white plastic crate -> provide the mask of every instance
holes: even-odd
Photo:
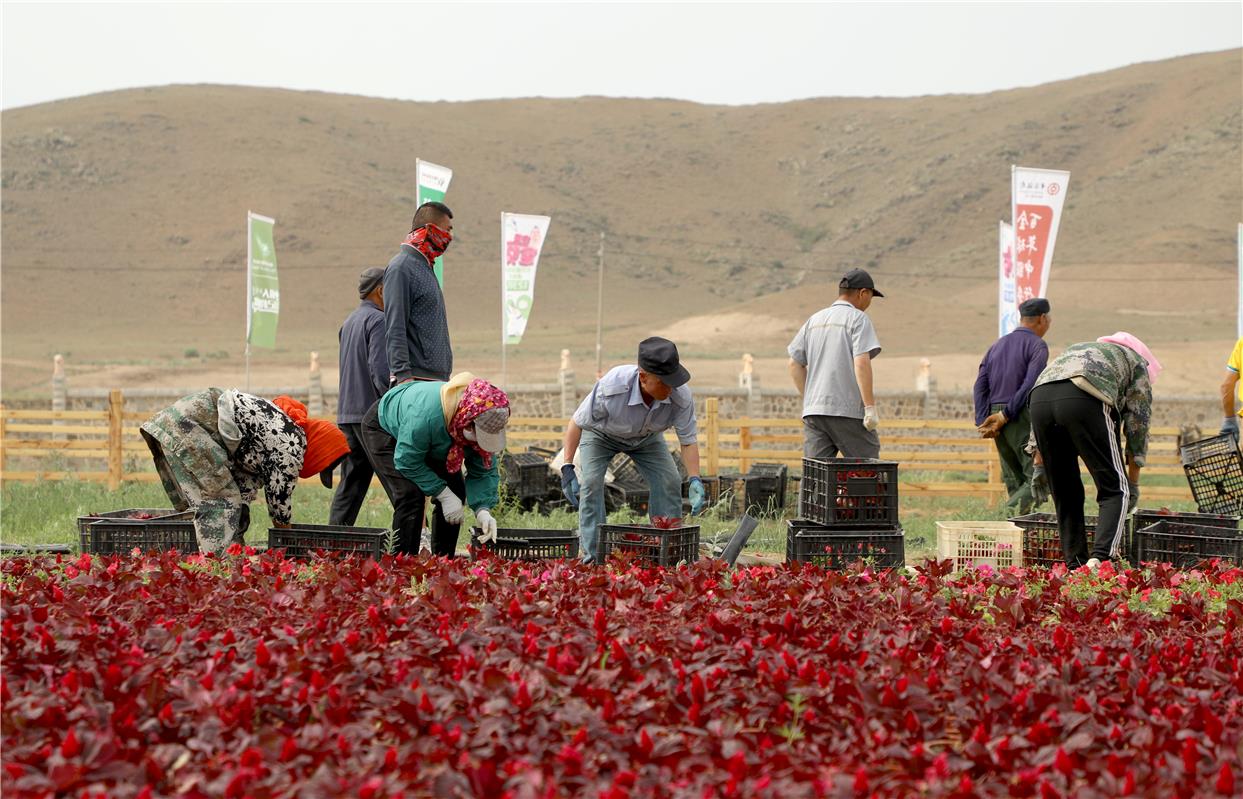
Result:
[[[1007,521],[937,521],[936,525],[937,531],[938,558],[953,560],[955,570],[986,565],[996,569],[1022,565],[1022,529]]]

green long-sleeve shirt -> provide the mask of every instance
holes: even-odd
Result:
[[[393,387],[381,398],[378,409],[378,420],[382,428],[395,438],[394,462],[397,469],[420,488],[426,495],[434,497],[446,487],[445,483],[428,465],[429,460],[443,464],[453,443],[446,427],[440,392],[445,383],[438,381],[414,381]],[[485,467],[481,456],[472,447],[467,447],[465,456],[467,504],[474,510],[489,509],[497,504],[499,479],[496,456],[490,467]]]

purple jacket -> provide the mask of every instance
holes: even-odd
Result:
[[[993,405],[1004,404],[1006,419],[1015,420],[1027,404],[1029,394],[1048,361],[1048,346],[1041,338],[1028,328],[1020,326],[994,343],[982,360],[974,387],[975,420],[978,426],[988,416]]]

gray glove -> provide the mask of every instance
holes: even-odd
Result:
[[[579,501],[580,487],[575,468],[572,463],[567,463],[562,465],[561,470],[561,484],[564,496],[571,507],[577,509],[579,506]]]
[[[1237,416],[1229,416],[1224,419],[1223,424],[1220,430],[1220,434],[1231,434],[1237,443],[1239,441],[1240,435],[1239,421]]]
[[[1045,468],[1042,463],[1034,466],[1031,482],[1031,489],[1034,506],[1040,506],[1047,502],[1050,496],[1050,488]]]
[[[1128,480],[1129,492],[1129,498],[1126,515],[1132,515],[1135,511],[1138,504],[1140,493],[1139,483]]]

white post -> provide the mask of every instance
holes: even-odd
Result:
[[[598,253],[598,292],[597,315],[596,360],[596,375],[597,379],[603,376],[602,361],[602,329],[603,307],[604,259],[604,251],[605,233],[601,230],[600,237],[600,243]]]

